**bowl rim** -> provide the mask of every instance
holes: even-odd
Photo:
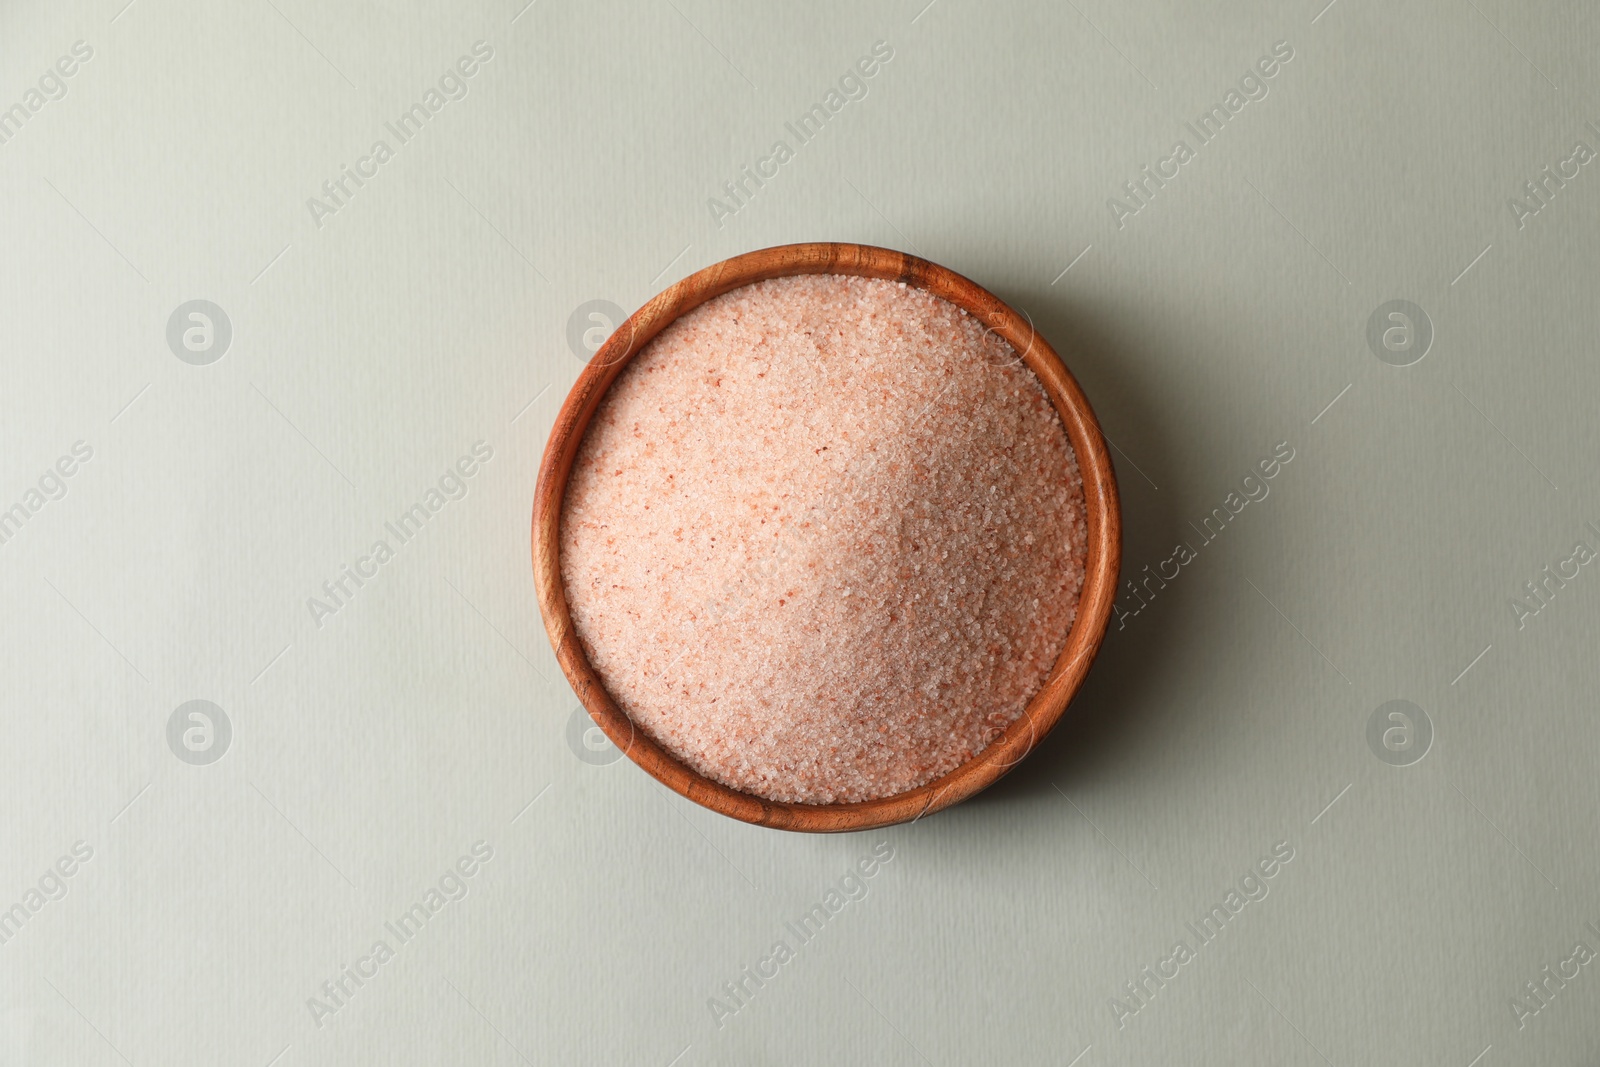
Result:
[[[613,331],[577,378],[556,417],[540,463],[532,514],[531,545],[539,606],[552,648],[567,680],[592,719],[624,754],[667,788],[711,810],[751,824],[799,832],[859,831],[913,821],[963,801],[1000,779],[1050,733],[1081,686],[1106,633],[1117,588],[1121,556],[1121,517],[1115,473],[1097,418],[1077,382],[1053,348],[1033,328],[1032,321],[971,280],[920,257],[876,246],[831,241],[779,245],[731,257],[683,278],[651,298]],[[1061,419],[1077,459],[1083,486],[1088,539],[1084,581],[1074,622],[1055,665],[1020,717],[987,747],[945,775],[910,791],[867,801],[815,805],[777,801],[736,790],[695,771],[635,726],[606,690],[575,632],[560,570],[560,524],[567,481],[582,439],[607,390],[631,361],[666,325],[716,296],[757,281],[800,274],[835,274],[888,279],[914,286],[959,306],[1008,342],[1039,379]]]

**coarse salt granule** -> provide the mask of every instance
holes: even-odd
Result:
[[[926,784],[972,758],[1020,715],[1056,663],[1074,619],[1084,574],[1086,530],[1081,475],[1062,426],[1039,382],[1008,345],[954,305],[901,282],[809,274],[765,281],[730,291],[680,318],[649,343],[610,387],[582,441],[565,495],[559,560],[576,632],[607,690],[637,726],[694,770],[740,791],[783,802],[826,803],[883,798]]]

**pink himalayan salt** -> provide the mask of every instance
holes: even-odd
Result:
[[[925,784],[972,758],[1019,716],[1055,664],[1073,622],[1084,573],[1086,531],[1081,475],[1062,426],[1039,382],[1010,348],[956,306],[903,283],[812,274],[760,282],[713,299],[669,326],[640,353],[609,390],[582,441],[566,492],[560,562],[577,634],[609,692],[637,726],[693,769],[735,789],[781,802],[826,803],[882,798]]]

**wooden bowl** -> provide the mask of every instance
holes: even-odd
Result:
[[[841,243],[807,243],[773,247],[733,257],[681,280],[647,302],[610,336],[575,382],[556,419],[540,467],[532,515],[532,558],[540,609],[557,659],[584,707],[612,741],[639,766],[674,791],[710,809],[750,823],[793,831],[830,832],[864,830],[917,819],[962,801],[998,780],[1051,731],[1081,684],[1106,631],[1117,586],[1121,551],[1119,502],[1112,465],[1097,420],[1078,385],[1049,344],[1035,334],[1031,322],[975,283],[945,268],[907,254],[876,247]],[[799,274],[840,274],[903,281],[965,309],[1011,345],[1038,377],[1059,415],[1080,466],[1087,516],[1087,569],[1074,624],[1051,674],[1019,718],[977,755],[942,777],[910,791],[871,801],[814,805],[773,801],[733,789],[694,771],[636,727],[608,693],[575,633],[561,574],[559,530],[566,484],[583,436],[605,393],[631,359],[673,320],[720,294],[761,280]]]

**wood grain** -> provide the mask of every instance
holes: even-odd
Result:
[[[1121,517],[1114,472],[1099,425],[1077,382],[1030,321],[975,283],[947,269],[910,255],[878,247],[841,243],[808,243],[773,247],[733,257],[687,277],[655,296],[615,330],[577,379],[558,414],[541,462],[532,513],[532,557],[540,608],[555,655],[580,701],[609,738],[633,761],[672,790],[712,810],[750,823],[792,831],[833,832],[862,830],[915,820],[964,800],[995,782],[1027,755],[1057,723],[1082,682],[1106,632],[1117,587],[1121,552]],[[1062,420],[1081,470],[1086,506],[1088,543],[1085,578],[1074,626],[1049,677],[1019,719],[977,756],[928,785],[886,798],[853,803],[810,805],[772,801],[732,789],[693,771],[635,727],[605,689],[575,633],[561,576],[559,527],[566,484],[581,440],[607,389],[636,354],[674,319],[722,293],[763,279],[800,274],[842,274],[904,281],[965,309],[1012,345],[1040,380]]]

